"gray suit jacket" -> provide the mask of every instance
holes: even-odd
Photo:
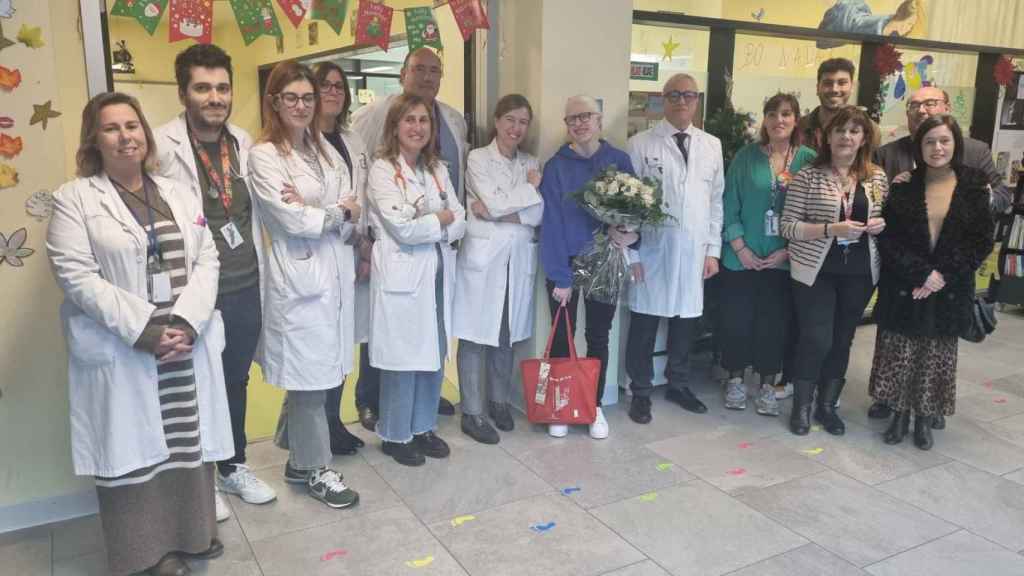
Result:
[[[992,195],[990,199],[990,205],[993,212],[999,214],[1007,211],[1012,202],[1012,193],[1003,183],[1003,176],[996,170],[989,147],[985,143],[965,136],[964,141],[964,164],[983,172],[992,188]],[[911,136],[908,135],[887,144],[876,150],[874,162],[883,168],[890,181],[898,175],[914,169],[913,146]]]

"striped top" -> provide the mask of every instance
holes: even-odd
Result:
[[[789,240],[790,269],[792,278],[809,286],[813,284],[835,239],[822,237],[825,222],[831,224],[839,221],[842,191],[830,167],[808,166],[799,172],[790,184],[780,225],[781,235]],[[869,218],[880,218],[883,201],[888,191],[888,181],[884,171],[874,166],[871,176],[862,182],[868,201]],[[868,236],[872,281],[877,284],[879,274],[880,262],[875,236]]]
[[[158,386],[164,435],[170,454],[167,460],[157,464],[138,469],[116,478],[95,477],[96,486],[108,488],[147,482],[162,471],[178,468],[197,468],[202,465],[197,397],[192,355],[170,361],[157,363]],[[171,274],[172,301],[155,304],[157,308],[150,319],[154,325],[170,325],[174,303],[187,284],[186,263],[183,237],[177,225],[172,220],[160,220],[158,215],[158,220],[155,224],[159,250]],[[125,383],[125,385],[153,385],[142,381],[142,383]]]

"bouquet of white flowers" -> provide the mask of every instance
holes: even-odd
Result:
[[[611,165],[572,195],[581,207],[598,220],[623,232],[635,231],[642,225],[658,225],[671,216],[664,211],[662,203],[663,198],[660,182],[650,178],[640,179]],[[610,304],[617,303],[624,283],[629,276],[629,263],[624,249],[613,244],[603,228],[594,231],[594,241],[574,259],[574,283],[582,292],[584,297]]]

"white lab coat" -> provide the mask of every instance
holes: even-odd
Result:
[[[336,387],[352,369],[354,334],[354,250],[346,241],[355,229],[354,223],[345,223],[339,232],[323,232],[326,207],[356,194],[341,156],[330,144],[321,140],[328,157],[317,155],[325,177],[324,181],[294,150],[283,157],[272,143],[261,143],[251,148],[249,158],[250,189],[269,238],[269,250],[262,250],[263,335],[258,352],[264,378],[268,383],[286,390],[322,390]],[[293,186],[303,201],[303,205],[283,203],[281,192],[287,183]]]
[[[353,113],[351,121],[351,129],[361,137],[372,160],[376,158],[379,154],[387,113],[397,94],[391,94],[384,98],[359,108]],[[437,103],[442,115],[442,119],[453,134],[458,148],[459,174],[465,174],[465,161],[468,150],[467,134],[468,130],[466,122],[462,114],[450,106],[438,100]],[[461,177],[459,184],[458,195],[460,199],[465,197],[465,178]]]
[[[47,236],[47,249],[56,279],[65,296],[60,313],[69,353],[68,376],[73,461],[75,474],[114,477],[167,460],[169,453],[163,430],[157,382],[157,362],[154,354],[133,348],[156,307],[149,302],[146,271],[148,238],[105,174],[70,181],[54,193],[55,205]],[[229,459],[234,452],[221,360],[225,342],[221,314],[214,309],[217,294],[219,262],[213,239],[203,217],[201,204],[192,196],[177,189],[174,182],[154,176],[161,197],[170,208],[183,237],[188,280],[171,313],[185,320],[197,333],[193,356],[203,462]]]
[[[528,170],[539,170],[538,159],[520,150],[512,161],[502,155],[494,140],[489,146],[470,151],[467,171],[468,203],[480,199],[494,219],[518,213],[521,223],[517,224],[481,220],[469,209],[466,235],[461,244],[457,260],[453,333],[455,337],[490,346],[498,346],[502,313],[508,284],[509,311],[508,316],[510,344],[532,337],[534,283],[537,267],[537,244],[534,238],[534,229],[542,223],[543,201],[538,191],[527,180]]]
[[[373,248],[370,285],[371,303],[370,364],[376,368],[397,371],[437,371],[442,367],[437,329],[435,281],[438,265],[443,266],[444,325],[446,334],[451,335],[455,274],[455,252],[450,243],[463,238],[466,228],[465,211],[456,197],[446,169],[440,163],[432,172],[424,171],[425,181],[421,184],[412,168],[399,158],[400,174],[390,160],[376,159],[370,171],[368,197],[372,213],[370,222],[376,238]],[[434,213],[445,207],[440,195],[443,188],[448,206],[456,219],[444,229]],[[441,247],[442,262],[438,262],[436,245]]]
[[[638,176],[661,180],[668,213],[675,217],[656,227],[643,227],[638,257],[644,268],[645,281],[630,286],[630,309],[635,312],[662,317],[698,318],[703,312],[703,272],[705,256],[720,258],[722,236],[724,179],[721,146],[719,139],[691,125],[686,131],[689,135],[688,153],[689,165],[685,164],[674,138],[677,129],[664,119],[656,125],[630,138],[627,149]]]

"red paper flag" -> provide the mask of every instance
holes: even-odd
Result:
[[[356,45],[375,44],[387,52],[390,35],[393,9],[373,0],[360,0],[357,16],[355,41]]]
[[[480,0],[450,0],[449,5],[451,9],[455,20],[465,41],[469,39],[475,29],[489,29],[490,27],[488,18],[482,7]]]
[[[212,43],[212,23],[213,7],[212,0],[170,0],[169,9],[169,41],[174,42],[184,39],[192,39],[204,44]]]
[[[294,27],[298,28],[306,15],[307,10],[302,0],[277,0],[277,2],[288,19],[290,20]]]

